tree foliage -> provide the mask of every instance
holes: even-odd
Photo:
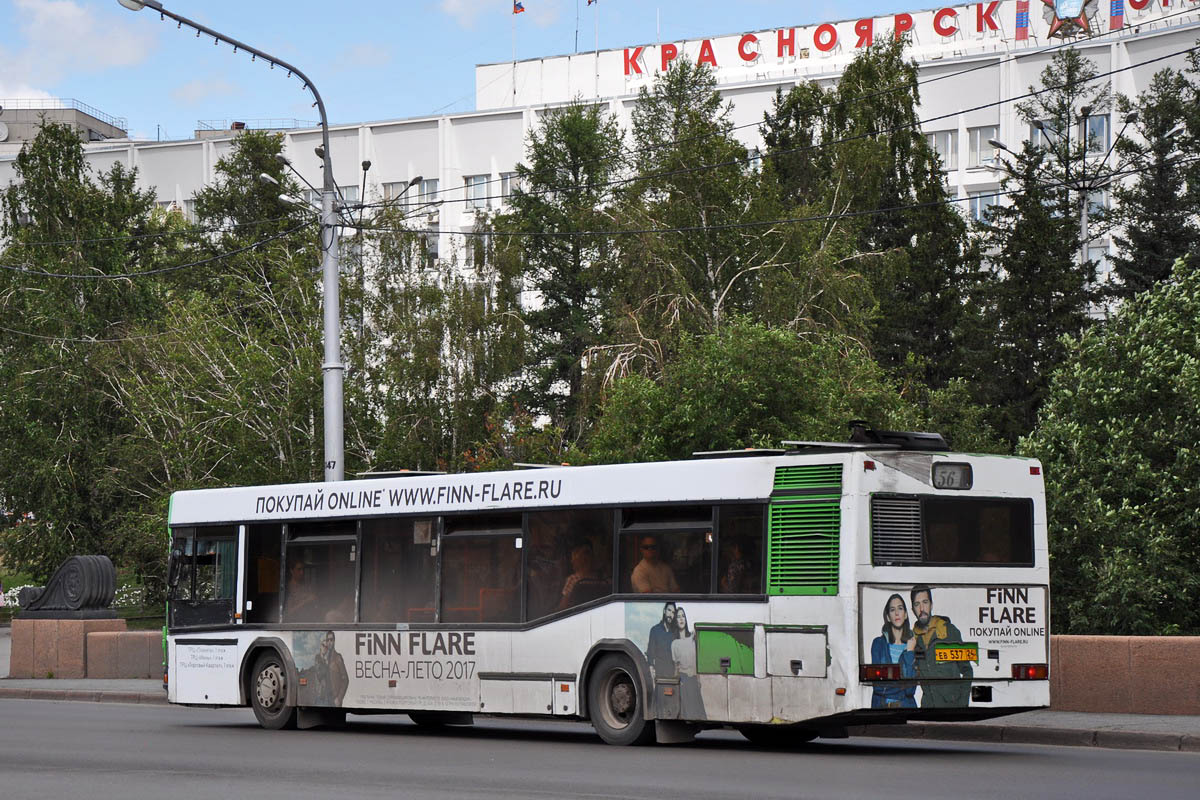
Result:
[[[738,317],[713,334],[691,334],[682,340],[678,357],[668,363],[659,381],[635,373],[617,380],[603,408],[587,457],[599,463],[687,458],[692,452],[757,447],[777,447],[784,438],[844,440],[847,420],[867,417],[883,427],[900,410],[901,399],[882,371],[857,342],[832,332],[812,332],[799,334]]]
[[[520,261],[527,285],[538,293],[537,303],[523,312],[530,334],[526,387],[522,393],[527,406],[546,414],[573,439],[579,439],[585,428],[582,413],[586,353],[603,340],[608,309],[604,301],[604,289],[612,284],[613,248],[611,237],[602,232],[611,229],[616,180],[622,165],[622,135],[615,118],[598,106],[577,102],[548,113],[541,125],[528,133],[527,160],[517,166],[518,185],[509,199],[511,210],[496,220],[496,228],[534,234],[503,242],[502,246]]]
[[[1137,121],[1132,127],[1135,136],[1122,136],[1115,145],[1125,167],[1138,172],[1127,181],[1118,182],[1113,186],[1117,251],[1112,263],[1117,280],[1109,292],[1117,297],[1126,297],[1151,287],[1168,277],[1176,260],[1190,253],[1200,254],[1200,185],[1200,170],[1183,153],[1195,153],[1200,132],[1200,87],[1196,83],[1199,61],[1193,53],[1192,69],[1183,73],[1168,68],[1155,74],[1149,86],[1135,99],[1119,98],[1121,114],[1137,113]]]
[[[830,230],[841,228],[854,242],[845,255],[861,271],[879,305],[870,335],[874,356],[895,373],[915,370],[914,377],[940,387],[961,371],[954,334],[962,307],[962,288],[971,271],[964,219],[950,204],[939,160],[921,132],[917,111],[920,101],[916,62],[904,59],[904,40],[878,43],[855,56],[834,88],[822,89],[815,84],[801,84],[785,95],[779,92],[761,130],[767,147],[767,174],[777,179],[781,197],[806,213],[850,216],[827,223]]]
[[[1047,484],[1055,630],[1064,633],[1146,635],[1200,632],[1200,579],[1195,568],[1200,555],[1200,404],[1200,274],[1191,263],[1179,262],[1171,279],[1129,301],[1106,327],[1091,330],[1069,343],[1069,355],[1055,375],[1038,427],[1022,444],[1022,451],[1043,460]]]
[[[111,552],[120,559],[120,542],[110,530],[122,499],[105,480],[113,468],[114,442],[129,429],[129,422],[103,390],[109,374],[120,363],[119,340],[160,316],[163,291],[157,280],[107,277],[156,268],[163,247],[156,236],[164,220],[151,216],[152,195],[136,188],[136,175],[119,164],[98,177],[88,169],[78,136],[66,126],[47,122],[14,162],[17,179],[3,193],[4,264],[11,266],[0,274],[0,384],[5,387],[0,409],[0,494],[12,514],[33,513],[33,519],[8,531],[4,538],[7,561],[39,578],[45,578],[69,555],[82,552]]]

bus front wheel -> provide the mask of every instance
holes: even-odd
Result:
[[[287,704],[287,669],[280,656],[275,651],[268,651],[259,656],[253,669],[251,687],[251,703],[255,715],[262,728],[274,730],[294,727],[296,722],[296,708]]]
[[[588,698],[591,721],[596,731],[606,743],[616,745],[635,745],[646,744],[654,740],[654,726],[645,719],[644,707],[645,699],[636,670],[628,659],[620,655],[609,653],[600,659],[592,671],[588,684]]]

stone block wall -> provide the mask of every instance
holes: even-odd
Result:
[[[25,619],[13,619],[9,678],[87,678],[88,638],[91,634],[102,632],[118,632],[126,630],[126,621],[121,619],[81,620]]]
[[[1051,651],[1051,703],[1054,710],[1095,712],[1200,715],[1200,680],[1195,669],[1200,663],[1200,637],[1053,636]]]

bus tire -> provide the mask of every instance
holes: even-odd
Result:
[[[256,659],[251,676],[250,688],[251,704],[255,715],[260,725],[265,729],[276,730],[296,727],[296,707],[287,705],[287,668],[282,659],[274,650],[267,650]]]
[[[736,728],[748,740],[757,746],[773,748],[783,748],[795,746],[809,742],[817,738],[818,734],[816,730],[790,725],[743,725]]]
[[[608,744],[625,746],[647,744],[653,741],[655,736],[654,726],[645,718],[645,698],[636,669],[626,657],[615,653],[609,653],[602,656],[591,671],[588,683],[588,707],[592,725],[601,738]]]

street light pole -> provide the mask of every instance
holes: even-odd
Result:
[[[268,63],[272,69],[278,66],[301,80],[314,99],[319,112],[322,132],[322,145],[317,152],[323,163],[323,181],[321,195],[320,234],[322,255],[324,348],[323,375],[324,455],[324,481],[339,481],[344,479],[344,428],[343,407],[344,365],[341,360],[338,249],[339,231],[335,209],[336,185],[332,170],[328,120],[323,100],[314,85],[302,71],[284,61],[164,8],[159,0],[117,0],[124,7],[137,12],[147,7],[160,14],[160,18],[169,18],[219,42],[231,45],[235,52],[243,50]]]

